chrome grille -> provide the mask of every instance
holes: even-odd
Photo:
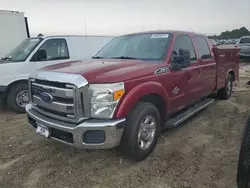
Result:
[[[44,115],[55,119],[74,123],[78,123],[85,119],[88,119],[90,116],[90,109],[89,88],[88,82],[82,75],[64,73],[49,71],[38,71],[30,76],[29,82],[30,94],[31,98],[32,108],[38,112]],[[52,100],[46,101],[43,94],[44,92],[52,98]]]
[[[34,105],[34,109],[43,114],[57,119],[64,120],[72,122],[76,122],[77,121],[84,116],[83,110],[82,109],[76,101],[77,93],[77,88],[73,85],[69,84],[52,82],[40,80],[32,79],[30,80],[31,94],[31,98],[32,102]],[[49,94],[53,97],[53,101],[51,102],[44,102],[41,97],[41,93],[42,93],[45,92]]]

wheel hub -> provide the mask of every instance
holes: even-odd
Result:
[[[232,87],[232,85],[231,80],[229,80],[227,85],[228,95],[230,94]]]
[[[20,92],[19,92],[16,97],[16,101],[19,106],[23,108],[24,107],[28,104],[30,100],[28,90],[24,90]]]
[[[150,115],[151,116],[146,116],[142,121],[139,129],[138,136],[138,146],[143,150],[144,150],[148,149],[153,142],[155,136],[156,128],[156,122],[154,117]]]

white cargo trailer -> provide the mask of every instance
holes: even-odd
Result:
[[[12,11],[0,10],[0,58],[7,54],[7,53],[25,39],[29,37],[29,32],[27,18],[25,17],[23,12]]]

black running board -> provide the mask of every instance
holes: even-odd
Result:
[[[215,99],[207,98],[194,105],[190,107],[186,110],[179,114],[172,117],[166,121],[164,125],[164,129],[172,128],[177,126],[179,125],[197,113],[206,108],[215,101]]]

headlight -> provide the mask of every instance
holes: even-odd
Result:
[[[90,84],[91,98],[91,117],[102,118],[112,118],[113,115],[117,105],[120,99],[123,95],[125,91],[124,88],[124,84],[125,83],[121,82],[120,83],[108,84]]]

